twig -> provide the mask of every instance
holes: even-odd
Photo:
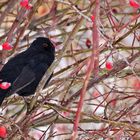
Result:
[[[78,132],[78,128],[81,115],[82,108],[84,100],[84,99],[88,85],[89,80],[91,73],[93,70],[94,68],[95,70],[94,74],[96,74],[98,73],[97,66],[98,68],[98,54],[99,40],[98,31],[97,27],[98,29],[97,21],[99,17],[98,18],[99,14],[100,2],[99,0],[96,0],[96,5],[95,10],[93,15],[95,16],[95,21],[93,25],[93,43],[92,54],[91,58],[88,63],[87,73],[85,78],[83,86],[80,93],[80,101],[79,99],[77,110],[75,119],[73,129],[71,140],[75,140],[77,136]],[[95,75],[96,78],[97,75]]]

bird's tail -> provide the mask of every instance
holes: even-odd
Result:
[[[6,96],[6,92],[4,90],[0,89],[0,107],[3,102],[3,100],[4,100]]]

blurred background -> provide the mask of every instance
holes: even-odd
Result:
[[[46,89],[41,90],[36,103],[32,111],[29,111],[28,105],[23,98],[16,95],[7,98],[1,107],[0,126],[5,126],[7,131],[4,139],[13,140],[67,140],[71,139],[73,131],[73,127],[76,116],[81,90],[84,84],[89,69],[89,65],[94,60],[90,58],[94,54],[98,58],[97,65],[93,67],[92,71],[88,80],[88,85],[86,89],[78,130],[77,140],[136,140],[140,139],[140,94],[140,35],[139,31],[140,25],[140,0],[136,1],[132,0],[59,0],[0,0],[0,54],[1,68],[11,58],[17,54],[27,49],[35,38],[42,36],[50,38],[55,46],[56,51],[55,67],[51,68],[54,73],[53,77]],[[3,42],[8,42],[13,46],[11,51],[5,51],[2,47]],[[30,104],[35,95],[26,97],[26,101]],[[28,6],[24,7],[20,2],[28,2]],[[95,29],[97,29],[97,35],[95,35]],[[93,71],[97,70],[97,73]]]

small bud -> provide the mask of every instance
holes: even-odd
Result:
[[[87,38],[86,43],[86,45],[89,49],[91,46],[91,41]]]

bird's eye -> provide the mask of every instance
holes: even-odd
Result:
[[[48,45],[47,44],[43,44],[43,47],[48,47]]]

